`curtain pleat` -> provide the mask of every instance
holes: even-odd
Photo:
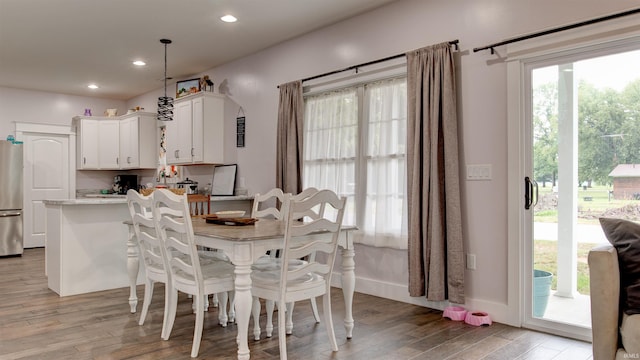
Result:
[[[432,301],[448,300],[453,303],[464,304],[464,260],[460,198],[458,142],[454,58],[448,43],[442,43],[407,53],[408,108],[407,121],[407,166],[408,236],[409,292],[411,296],[423,296]]]
[[[279,85],[280,93],[278,115],[276,163],[276,186],[281,189],[286,193],[298,194],[302,189],[303,144],[303,124],[304,106],[301,80]]]

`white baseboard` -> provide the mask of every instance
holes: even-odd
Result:
[[[444,301],[436,302],[427,300],[423,297],[410,297],[407,284],[390,283],[368,278],[356,277],[356,282],[355,291],[366,294],[429,308],[433,309],[442,310],[449,305],[449,301]],[[518,323],[514,323],[510,318],[507,304],[503,304],[479,299],[475,299],[467,297],[465,302],[462,306],[468,310],[473,311],[482,311],[488,313],[493,321],[517,327],[522,325]],[[332,286],[341,288],[341,274],[334,272],[332,279]]]

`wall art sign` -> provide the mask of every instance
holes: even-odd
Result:
[[[245,117],[243,116],[241,117],[237,117],[236,122],[237,120],[237,147],[245,147]]]

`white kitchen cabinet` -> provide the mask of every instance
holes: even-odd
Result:
[[[156,168],[158,161],[158,151],[159,147],[155,114],[138,112],[118,117],[103,118],[97,117],[88,118],[80,117],[73,117],[77,127],[78,152],[77,161],[77,169],[109,170],[122,169]]]
[[[139,165],[138,142],[138,127],[139,121],[138,117],[131,117],[120,121],[119,126],[119,144],[120,168],[125,169],[137,168]]]
[[[119,142],[120,146],[119,153],[119,163],[120,169],[156,168],[158,161],[158,146],[156,120],[155,114],[136,114],[134,115],[125,115],[119,123]]]
[[[166,122],[166,141],[167,149],[166,158],[168,164],[188,164],[192,163],[192,139],[193,133],[192,108],[193,102],[189,100],[174,103],[174,120]]]
[[[225,106],[229,106],[227,96],[211,93],[199,93],[174,101],[174,120],[166,123],[167,164],[225,164],[225,139],[230,138],[225,133]]]
[[[204,160],[204,149],[203,145],[204,143],[205,103],[204,97],[198,97],[191,100],[192,106],[192,151],[191,149],[192,161],[195,163],[202,163]],[[216,121],[218,118],[223,120],[224,113],[219,111],[215,107],[218,102],[218,98],[213,98],[206,101],[208,107],[206,115],[210,117],[205,120],[210,121]],[[222,101],[219,102],[223,105]]]
[[[78,151],[77,166],[78,169],[96,169],[99,167],[98,154],[98,120],[90,119],[83,119],[78,121],[77,132]]]
[[[119,169],[119,120],[102,120],[98,122],[98,161],[99,169]]]
[[[119,144],[118,146],[119,131],[118,122],[113,120],[81,119],[78,127],[79,131],[78,142],[80,143],[78,147],[79,149],[77,169],[118,169]]]

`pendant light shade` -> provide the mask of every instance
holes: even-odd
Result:
[[[164,96],[158,98],[157,120],[164,121],[173,121],[173,97],[167,97],[167,88],[166,84],[167,78],[167,45],[172,43],[172,41],[168,39],[161,39],[160,41],[164,46],[164,82]]]

